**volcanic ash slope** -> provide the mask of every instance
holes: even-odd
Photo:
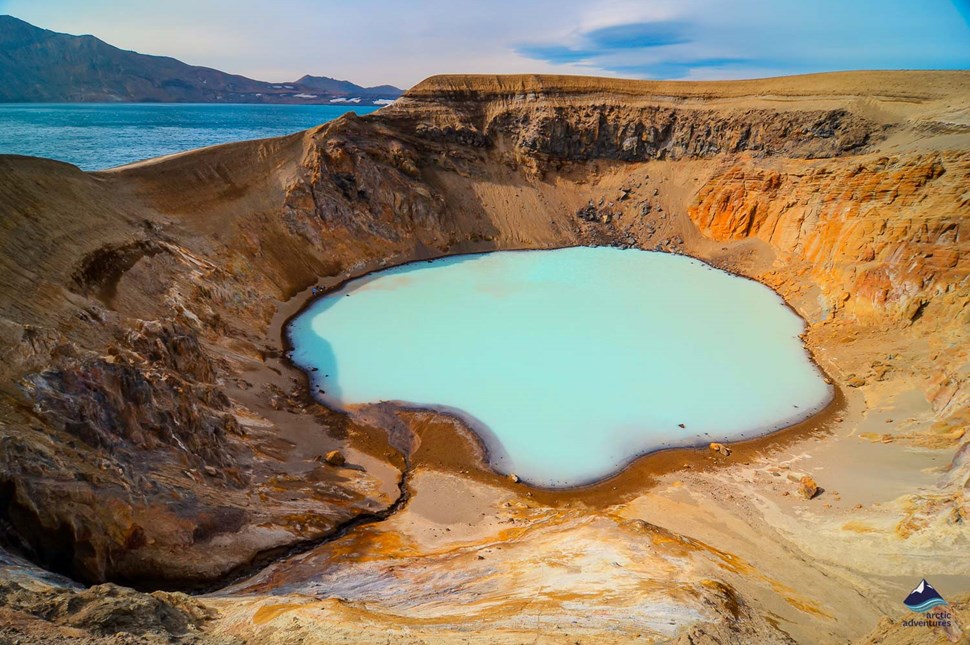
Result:
[[[923,638],[901,626],[903,596],[924,576],[965,616],[969,576],[967,516],[970,317],[970,72],[864,72],[716,83],[659,83],[551,76],[453,76],[428,78],[390,108],[284,138],[225,145],[93,174],[49,160],[0,156],[0,533],[9,552],[0,562],[0,637],[33,639],[106,638],[121,630],[149,639],[183,636],[270,642],[396,639],[462,643],[473,634],[490,642],[589,641],[798,642]],[[807,321],[806,343],[841,393],[839,403],[811,427],[735,448],[730,456],[701,449],[641,460],[619,476],[588,490],[556,494],[527,488],[489,473],[468,430],[446,417],[374,405],[348,417],[313,402],[303,377],[286,363],[280,325],[306,301],[311,285],[327,286],[383,266],[461,252],[617,243],[689,254],[773,286]],[[110,582],[147,590],[228,589],[203,597],[103,585],[81,591],[62,575],[87,584]]]

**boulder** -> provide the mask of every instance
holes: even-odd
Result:
[[[789,473],[788,479],[798,484],[797,491],[799,495],[808,500],[812,499],[818,494],[820,490],[815,480],[810,475],[794,473]]]
[[[866,385],[866,378],[855,375],[850,375],[846,381],[846,385],[850,387],[857,388]]]
[[[342,452],[338,450],[332,450],[326,454],[324,461],[329,465],[338,467],[342,466],[346,463],[346,459]]]
[[[812,477],[806,475],[801,478],[798,492],[803,497],[810,500],[816,496],[819,490],[818,485]]]
[[[726,457],[730,455],[732,451],[728,447],[721,443],[713,442],[709,444],[709,449],[714,452],[718,453]]]
[[[597,221],[598,217],[598,210],[591,200],[587,205],[579,209],[576,214],[577,218],[587,221]]]

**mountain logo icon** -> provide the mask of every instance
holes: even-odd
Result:
[[[948,604],[938,592],[923,578],[918,586],[907,596],[903,603],[907,608],[914,612],[922,613],[936,606]]]

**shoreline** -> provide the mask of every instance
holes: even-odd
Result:
[[[484,250],[455,250],[439,254],[427,253],[430,249],[419,249],[402,257],[365,262],[355,266],[363,271],[346,277],[337,276],[325,277],[280,304],[267,330],[267,337],[280,337],[282,349],[279,361],[299,374],[308,402],[323,406],[335,413],[359,417],[372,410],[387,409],[399,415],[412,418],[430,415],[435,419],[443,417],[456,429],[445,452],[461,456],[459,460],[446,459],[460,474],[492,485],[525,488],[534,496],[548,503],[588,498],[605,501],[616,495],[620,497],[649,488],[653,479],[680,469],[705,469],[749,457],[776,444],[783,447],[808,436],[829,431],[828,424],[845,409],[847,402],[844,393],[835,381],[821,366],[805,337],[810,325],[779,292],[770,286],[750,276],[710,264],[703,259],[687,253],[674,253],[700,262],[709,267],[758,284],[770,290],[805,326],[799,337],[808,359],[832,391],[828,400],[794,423],[788,423],[750,438],[719,442],[731,448],[731,456],[725,457],[710,450],[708,441],[685,445],[650,449],[631,456],[604,477],[570,486],[547,486],[531,483],[522,477],[518,482],[492,468],[491,457],[496,450],[483,435],[490,435],[491,431],[477,423],[462,411],[445,406],[413,405],[399,400],[360,404],[342,409],[327,397],[319,397],[313,391],[311,374],[291,359],[290,354],[294,348],[289,332],[290,323],[318,300],[342,289],[350,283],[384,270],[446,258],[495,252],[518,252],[607,245],[576,245],[533,248],[495,248]],[[478,449],[469,450],[466,443],[470,440]],[[635,247],[631,249],[647,252],[663,252]],[[315,297],[312,292],[313,286],[322,289]],[[411,469],[421,463],[412,457]],[[411,432],[420,437],[412,426]]]

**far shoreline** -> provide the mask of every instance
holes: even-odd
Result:
[[[301,134],[351,113],[361,118],[377,112],[386,106],[346,102],[332,103],[274,103],[108,102],[54,102],[44,103],[0,102],[0,155],[32,156],[64,162],[90,173],[102,173],[170,159],[175,156],[192,154],[218,146],[240,144]]]

